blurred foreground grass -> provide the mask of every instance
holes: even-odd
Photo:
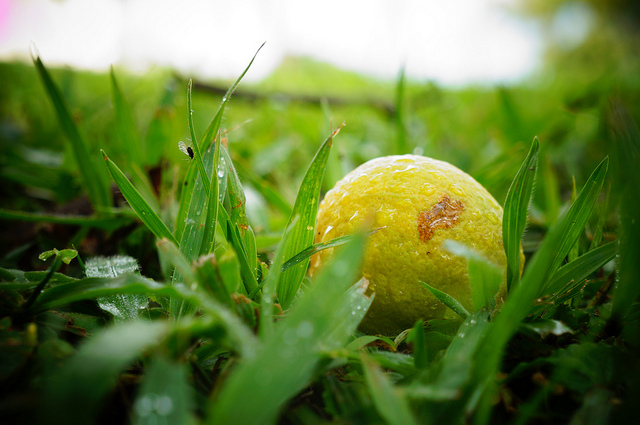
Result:
[[[0,178],[1,209],[0,416],[26,423],[280,423],[608,423],[630,417],[640,383],[638,365],[638,215],[633,201],[638,199],[639,94],[633,76],[620,74],[605,83],[598,77],[575,84],[563,74],[514,86],[450,88],[403,79],[394,84],[375,81],[303,59],[290,58],[274,75],[257,85],[240,84],[231,97],[226,91],[234,82],[188,84],[187,80],[162,69],[140,78],[115,69],[110,75],[45,69],[44,65],[0,64],[1,129]],[[364,335],[356,327],[371,301],[356,282],[362,238],[339,241],[344,254],[313,283],[304,275],[319,196],[358,164],[377,156],[412,152],[448,161],[472,175],[505,206],[505,245],[513,260],[523,231],[527,265],[521,281],[513,280],[509,300],[496,316],[487,305],[463,314],[464,321],[419,323],[397,337]],[[195,151],[191,160],[177,149],[181,139]]]

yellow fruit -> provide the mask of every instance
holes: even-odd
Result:
[[[316,242],[323,242],[361,230],[363,224],[379,229],[368,238],[362,272],[376,296],[360,327],[363,332],[392,335],[410,327],[419,319],[425,320],[446,318],[454,315],[425,288],[418,282],[422,281],[458,299],[469,311],[473,310],[466,260],[450,253],[440,246],[444,240],[450,239],[465,243],[505,270],[506,262],[502,239],[502,209],[489,192],[467,174],[448,163],[430,158],[412,155],[380,157],[365,163],[347,175],[328,192],[319,207]],[[333,249],[326,249],[311,258],[310,275],[330,259]],[[504,296],[504,281],[498,296]]]

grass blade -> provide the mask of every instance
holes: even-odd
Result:
[[[519,285],[513,289],[503,306],[499,315],[493,321],[479,349],[474,370],[475,382],[484,388],[487,382],[490,390],[484,391],[478,410],[477,424],[488,424],[493,394],[490,392],[496,390],[495,382],[488,380],[498,372],[505,346],[520,324],[532,310],[533,302],[544,290],[549,278],[567,254],[584,228],[603,184],[607,169],[608,160],[605,158],[594,171],[570,208],[549,231],[540,248],[534,255]]]
[[[373,401],[374,406],[379,413],[389,425],[409,425],[417,423],[411,411],[408,400],[399,387],[395,387],[389,379],[382,371],[377,363],[363,356],[362,363],[365,373],[365,380]]]
[[[105,152],[101,150],[109,171],[120,190],[122,194],[138,217],[155,236],[159,239],[166,238],[177,244],[177,242],[168,228],[155,211],[146,201],[115,163],[108,158]]]
[[[192,86],[192,81],[189,80],[187,93],[188,125],[192,141],[192,147],[194,155],[194,159],[200,176],[202,180],[203,187],[208,198],[211,185],[204,166],[203,159],[200,148],[198,144],[193,122],[193,113],[191,96]]]
[[[353,285],[363,257],[364,238],[360,237],[344,247],[334,262],[327,266],[300,300],[283,320],[279,321],[275,332],[253,359],[239,364],[210,408],[207,424],[273,424],[282,406],[308,383],[321,359],[321,352],[344,347],[366,312],[372,300],[366,297],[361,282]]]
[[[640,256],[640,226],[638,222],[638,210],[637,203],[640,198],[640,172],[638,168],[640,161],[640,131],[627,110],[619,102],[614,101],[611,106],[611,124],[615,149],[616,169],[620,213],[620,249],[619,278],[612,309],[612,320],[621,322],[640,293],[640,266],[638,260]]]
[[[75,161],[80,171],[88,191],[88,194],[92,204],[99,212],[111,206],[112,203],[108,187],[109,187],[106,177],[96,165],[94,156],[90,154],[90,149],[84,138],[82,138],[76,125],[73,120],[58,88],[55,84],[39,56],[36,55],[33,59],[34,64],[49,98],[53,105],[60,125],[66,135],[73,153]]]
[[[103,331],[84,344],[46,383],[45,390],[48,397],[45,397],[47,408],[43,413],[47,422],[60,424],[79,423],[94,423],[102,400],[116,383],[119,374],[149,347],[159,343],[167,331],[167,323],[162,321],[153,322],[133,322],[114,326]]]
[[[189,371],[186,364],[173,361],[158,355],[152,359],[146,370],[133,407],[134,417],[132,423],[136,425],[164,424],[192,424],[196,423],[195,419],[192,414],[193,404],[193,397],[192,388],[189,383]]]
[[[461,303],[451,296],[423,282],[419,282],[427,289],[440,301],[457,314],[462,318],[466,319],[470,314]]]
[[[354,238],[354,235],[346,235],[339,237],[335,238],[326,242],[317,243],[305,249],[288,260],[282,265],[282,271],[284,271],[295,265],[300,263],[308,259],[313,255],[318,252],[322,250],[339,246],[349,242]]]
[[[503,225],[503,239],[504,247],[507,259],[507,290],[509,291],[519,282],[521,266],[520,264],[521,256],[521,240],[526,226],[528,210],[533,191],[538,162],[539,143],[537,138],[534,138],[530,151],[521,166],[508,191],[504,206]]]
[[[302,251],[309,248],[313,243],[316,217],[318,208],[321,185],[326,164],[334,138],[343,126],[340,126],[330,135],[320,147],[306,173],[300,187],[289,223],[290,225],[296,217],[300,217],[293,230],[292,243],[288,245],[285,254],[285,258],[290,258]],[[280,303],[284,309],[289,308],[299,288],[310,260],[306,259],[296,265],[285,270],[280,277],[277,290]]]

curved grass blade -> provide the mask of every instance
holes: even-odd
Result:
[[[146,368],[145,373],[133,404],[133,419],[132,424],[137,425],[166,424],[193,424],[197,423],[192,413],[193,405],[193,389],[189,382],[190,372],[188,363],[171,360],[162,355],[156,355]]]
[[[305,249],[291,258],[282,265],[282,271],[284,271],[295,265],[300,263],[308,259],[316,253],[325,249],[336,247],[347,243],[353,239],[355,235],[347,235],[338,237],[326,242],[317,243]]]
[[[411,411],[409,401],[400,387],[395,386],[391,381],[383,372],[378,364],[374,361],[362,355],[362,363],[365,373],[365,380],[375,408],[388,425],[405,425],[418,424],[415,419]]]
[[[539,143],[537,138],[534,139],[529,152],[510,186],[504,205],[503,226],[502,230],[504,247],[507,259],[507,290],[509,291],[518,283],[520,276],[520,253],[521,241],[526,225],[529,205],[532,197],[538,162]]]
[[[66,284],[54,286],[42,292],[29,311],[32,315],[52,309],[55,309],[73,302],[118,294],[153,294],[159,297],[168,297],[182,300],[197,306],[202,309],[203,314],[211,317],[224,328],[227,334],[232,341],[234,349],[246,358],[254,357],[257,345],[257,341],[252,331],[233,313],[223,305],[212,298],[204,291],[194,291],[182,285],[168,285],[159,283],[137,274],[126,274],[113,278],[84,278]]]
[[[474,310],[479,310],[484,307],[489,308],[495,307],[495,297],[499,290],[500,284],[503,281],[502,272],[499,267],[495,265],[476,251],[459,242],[452,240],[445,240],[442,246],[448,251],[467,260],[467,264],[469,276],[469,284],[471,288],[472,301]]]
[[[640,294],[640,265],[638,261],[640,257],[640,226],[638,222],[638,201],[640,197],[640,171],[638,167],[640,160],[640,132],[630,113],[619,101],[615,99],[610,106],[610,117],[613,143],[615,147],[616,173],[619,200],[620,230],[620,249],[619,278],[612,308],[612,319],[616,321],[622,321],[629,311],[633,303]]]
[[[290,258],[302,251],[309,248],[313,243],[316,217],[318,208],[321,187],[324,171],[334,138],[342,128],[342,124],[330,135],[320,147],[307,171],[299,189],[289,224],[293,223],[294,217],[300,217],[292,231],[292,241],[285,252],[285,258]],[[284,309],[289,308],[298,290],[306,272],[309,260],[307,259],[288,269],[281,274],[277,289],[279,301]]]
[[[168,228],[155,211],[140,194],[115,163],[108,158],[105,152],[102,149],[101,151],[110,173],[118,186],[122,194],[138,217],[158,239],[166,238],[177,244],[177,242]]]
[[[161,321],[152,322],[131,322],[106,329],[87,341],[70,359],[47,380],[45,388],[46,422],[59,424],[80,423],[93,423],[99,410],[100,405],[109,390],[115,385],[119,374],[148,348],[158,344],[168,332],[168,323]]]
[[[559,221],[561,224],[562,234],[558,236],[558,244],[554,247],[555,253],[553,260],[546,270],[545,280],[543,290],[548,286],[550,277],[556,272],[584,230],[598,197],[604,183],[608,167],[609,158],[605,158],[596,168],[587,181],[565,216]]]
[[[255,357],[240,363],[232,372],[218,396],[210,406],[205,424],[238,424],[274,423],[280,410],[291,398],[308,384],[323,357],[322,352],[339,349],[345,346],[349,338],[370,306],[372,299],[365,296],[362,281],[353,285],[363,258],[364,238],[360,237],[344,247],[334,261],[327,266],[283,320],[278,322],[272,337],[268,338]]]
[[[457,314],[462,318],[466,319],[470,314],[464,307],[461,303],[451,296],[423,282],[419,282],[427,289],[440,301]]]
[[[584,254],[573,261],[561,267],[552,277],[549,283],[542,294],[540,294],[540,298],[545,300],[545,305],[536,309],[535,313],[549,308],[549,303],[557,305],[566,301],[579,294],[575,289],[582,284],[583,280],[612,260],[613,260],[618,252],[618,242],[614,241],[601,246]]]
[[[76,162],[81,173],[85,184],[87,188],[89,197],[93,205],[99,212],[111,206],[111,201],[108,182],[106,176],[101,172],[99,167],[96,167],[94,156],[90,154],[90,149],[84,138],[80,134],[77,127],[72,118],[58,88],[52,79],[46,68],[37,53],[32,59],[37,70],[43,85],[54,108],[59,123],[67,137]]]

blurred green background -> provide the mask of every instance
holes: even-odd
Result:
[[[251,189],[252,178],[266,183],[292,204],[301,179],[322,140],[342,122],[347,123],[335,142],[324,181],[325,190],[358,164],[380,155],[414,153],[449,161],[475,177],[502,203],[510,183],[535,136],[541,141],[541,161],[526,248],[533,251],[539,236],[571,197],[574,183],[579,188],[604,156],[610,155],[610,102],[620,102],[635,120],[640,116],[640,7],[633,1],[529,1],[519,3],[515,12],[536,20],[546,41],[545,66],[527,80],[512,84],[451,87],[405,78],[400,69],[396,81],[382,81],[352,73],[307,58],[290,57],[271,75],[260,82],[242,83],[228,106],[223,123],[231,154],[244,172],[241,177],[247,183],[249,220],[267,248],[269,235],[281,233],[288,217]],[[54,112],[32,64],[0,63],[0,192],[3,211],[85,215],[91,213],[82,182]],[[162,68],[141,76],[116,67],[119,86],[131,105],[136,131],[143,150],[142,167],[150,177],[168,215],[188,163],[177,148],[179,139],[188,142],[186,87],[189,76]],[[35,257],[44,250],[77,242],[85,255],[127,253],[141,259],[153,255],[146,246],[153,240],[150,234],[134,224],[118,228],[115,233],[95,234],[83,227],[57,226],[43,219],[34,223],[11,219],[5,214],[0,226],[2,267],[38,268]],[[99,149],[104,149],[117,164],[127,162],[126,145],[118,141],[109,74],[66,69],[50,69],[75,120],[101,168]],[[198,134],[205,130],[231,81],[195,81],[193,115]],[[564,38],[560,30],[564,17],[587,12],[591,23],[589,33],[579,41]],[[604,229],[613,230],[614,222]]]

